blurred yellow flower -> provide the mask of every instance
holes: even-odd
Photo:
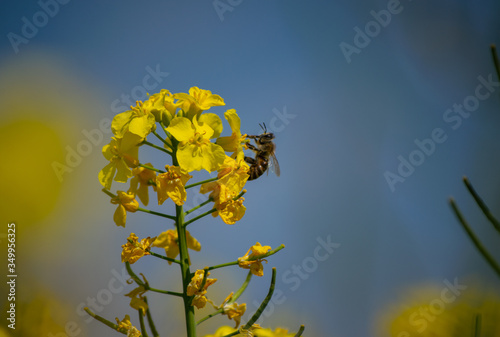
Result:
[[[235,200],[233,199],[238,196],[235,192],[231,192],[225,185],[221,185],[219,196],[215,201],[214,207],[218,210],[212,214],[215,218],[218,214],[226,224],[233,225],[237,221],[241,220],[245,213],[246,208],[243,204],[244,199],[245,198],[241,197]]]
[[[217,170],[224,161],[225,156],[224,149],[220,146],[209,141],[214,135],[214,130],[218,124],[211,119],[204,122],[199,122],[195,117],[192,121],[184,117],[175,117],[171,122],[167,130],[176,140],[180,142],[177,149],[176,155],[179,165],[188,172],[204,169],[210,172]]]
[[[161,205],[170,197],[175,204],[179,206],[183,205],[186,200],[187,194],[185,189],[185,185],[192,176],[182,171],[180,167],[176,166],[165,165],[167,172],[159,174],[156,178],[156,184],[158,200],[158,204]]]
[[[475,336],[476,322],[481,336],[500,336],[500,327],[498,323],[500,319],[500,297],[497,292],[484,290],[484,286],[459,281],[456,277],[453,281],[444,280],[440,286],[418,286],[405,292],[411,294],[409,298],[400,303],[382,311],[378,319],[376,328],[377,336],[408,337],[418,336],[423,337],[450,337]]]
[[[164,232],[159,235],[153,243],[153,247],[165,248],[166,256],[173,259],[179,254],[178,237],[177,230],[172,230],[172,229]],[[201,251],[201,244],[194,238],[190,234],[188,230],[186,233],[187,247],[196,251]],[[173,262],[168,261],[169,265]]]
[[[143,108],[143,102],[137,100],[136,107],[131,107],[131,110],[118,114],[114,117],[111,126],[113,134],[118,138],[123,138],[127,131],[143,139],[149,134],[155,125],[155,116],[146,109]]]
[[[129,168],[138,166],[138,144],[143,140],[138,136],[130,133],[126,133],[123,138],[112,137],[111,142],[102,148],[102,152],[105,158],[111,162],[103,168],[99,173],[99,181],[108,190],[111,188],[113,177],[115,181],[124,183],[128,181],[128,178],[133,176],[132,170]]]
[[[150,185],[150,181],[156,182],[156,172],[142,167],[137,167],[132,170],[133,177],[130,181],[130,187],[128,192],[138,196],[141,201],[143,205],[147,206],[149,202],[149,197],[148,190],[150,186],[156,191],[156,186],[154,185]],[[146,166],[152,167],[152,163],[147,163]]]
[[[262,261],[265,261],[267,264],[267,260],[258,258],[266,253],[272,248],[269,246],[263,246],[258,242],[251,247],[243,257],[238,258],[238,263],[240,267],[246,269],[250,269],[253,275],[259,276],[263,276],[263,268]],[[250,261],[249,259],[254,259]]]
[[[123,250],[121,254],[121,262],[128,262],[132,264],[139,260],[142,256],[150,254],[149,251],[156,237],[152,238],[148,237],[143,239],[138,243],[138,237],[133,233],[131,233],[127,240],[127,243],[121,246]]]
[[[114,214],[113,219],[116,225],[119,226],[125,227],[127,214],[126,216],[126,211],[132,212],[136,212],[139,206],[138,202],[135,199],[133,193],[128,193],[121,191],[117,191],[118,196],[111,199],[111,204],[119,204]]]
[[[196,306],[198,309],[202,308],[206,305],[207,299],[205,296],[208,287],[218,280],[209,278],[207,277],[211,274],[207,270],[207,276],[205,284],[202,289],[202,283],[204,276],[205,270],[197,270],[187,288],[187,296],[194,296],[192,301],[192,305]]]

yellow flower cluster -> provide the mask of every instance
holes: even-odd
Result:
[[[261,337],[291,337],[295,336],[295,333],[289,333],[287,329],[279,328],[275,329],[274,331],[268,328],[266,329],[262,328],[256,324],[248,330],[244,330],[240,329],[239,334],[235,335],[235,337],[244,337],[248,336]],[[221,337],[233,333],[238,330],[234,328],[227,326],[223,326],[218,328],[214,335],[206,335],[203,337]]]
[[[208,90],[192,87],[188,93],[171,93],[165,89],[150,96],[145,102],[137,101],[136,106],[115,116],[111,124],[113,135],[111,142],[102,148],[103,156],[110,162],[99,173],[99,181],[106,190],[110,189],[113,181],[125,183],[130,179],[130,187],[126,194],[117,198],[112,202],[120,205],[115,214],[115,223],[119,226],[125,226],[126,218],[126,211],[135,212],[138,206],[135,196],[147,207],[149,200],[149,186],[157,193],[158,204],[162,205],[169,198],[178,206],[183,205],[187,197],[185,186],[188,180],[193,177],[188,173],[194,171],[205,170],[209,172],[218,171],[218,180],[201,186],[201,193],[209,193],[217,211],[211,215],[218,216],[227,224],[233,224],[241,219],[245,213],[244,199],[238,197],[248,179],[249,166],[244,160],[243,146],[246,135],[242,135],[240,128],[242,122],[234,109],[227,110],[224,115],[231,128],[231,135],[220,137],[224,126],[221,119],[217,114],[204,112],[212,107],[225,105],[224,100],[218,95],[213,94]],[[174,165],[165,165],[166,172],[157,174],[151,163],[142,165],[139,160],[139,147],[143,145],[150,134],[160,137],[156,132],[157,127],[163,130],[166,136],[162,139],[165,151],[173,156]]]

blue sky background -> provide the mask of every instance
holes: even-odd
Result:
[[[63,111],[38,117],[50,126],[65,122],[61,146],[75,148],[83,138],[82,131],[96,129],[104,118],[112,119],[122,95],[137,96],[148,68],[168,73],[150,93],[166,88],[173,92],[187,92],[193,85],[223,96],[227,106],[211,109],[222,117],[225,110],[234,107],[241,118],[243,132],[257,134],[263,121],[275,131],[281,178],[270,174],[247,185],[245,218],[232,227],[215,218],[191,225],[190,232],[203,243],[203,253],[193,253],[192,260],[197,267],[229,261],[244,254],[255,241],[275,247],[284,242],[286,249],[268,260],[265,278],[254,280],[245,297],[251,312],[253,297],[260,301],[267,291],[271,266],[277,266],[282,301],[262,324],[296,329],[304,323],[310,336],[372,336],[380,313],[403,299],[410,288],[429,282],[441,287],[443,280],[475,278],[484,286],[498,287],[498,280],[464,235],[446,202],[452,194],[487,246],[494,252],[499,242],[460,182],[466,173],[495,213],[499,203],[500,98],[498,86],[456,129],[442,118],[446,111],[475,93],[479,76],[496,79],[489,49],[491,43],[500,43],[500,2],[401,0],[398,11],[348,62],[339,45],[343,42],[354,46],[355,30],[374,20],[370,12],[385,10],[392,1],[241,1],[219,16],[211,1],[68,1],[16,52],[7,34],[22,34],[23,16],[30,21],[41,9],[38,1],[4,1],[0,6],[0,68],[20,81],[26,101],[51,87],[55,99],[70,99]],[[34,230],[26,233],[26,242],[45,232],[44,226],[56,226],[58,244],[48,253],[27,245],[20,253],[27,277],[61,295],[72,309],[107,285],[113,270],[121,270],[120,246],[131,231],[141,236],[153,236],[171,227],[143,214],[130,214],[126,229],[115,227],[111,218],[115,208],[101,191],[96,174],[106,163],[99,150],[108,140],[101,140],[61,184],[62,194],[52,213],[32,225]],[[400,155],[407,160],[417,147],[414,141],[428,139],[437,127],[447,136],[411,175],[390,188],[383,173],[397,173]],[[157,280],[176,280],[177,271],[147,260],[136,268]],[[243,270],[222,271],[216,277],[232,279],[218,287],[221,299],[245,278]],[[100,314],[111,319],[129,312],[126,300],[120,294]],[[312,262],[318,239],[341,244],[326,260]],[[90,335],[104,335],[105,327],[78,316],[78,324]],[[162,329],[172,328],[183,315],[157,319]],[[18,118],[14,109],[3,109],[0,122]],[[159,314],[172,302],[152,304]],[[223,318],[199,335],[229,322]],[[292,275],[298,264],[310,272]],[[3,82],[0,91],[9,89],[11,84]],[[71,217],[58,216],[71,209]]]

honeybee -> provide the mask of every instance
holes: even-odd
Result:
[[[280,169],[275,153],[276,146],[273,141],[275,137],[273,133],[267,131],[266,124],[260,125],[264,132],[259,135],[248,135],[247,138],[254,139],[256,146],[249,143],[246,144],[247,148],[251,150],[255,153],[255,158],[245,156],[245,162],[251,165],[248,172],[250,181],[258,178],[267,170],[269,166],[273,167],[275,174],[279,177],[280,173]]]

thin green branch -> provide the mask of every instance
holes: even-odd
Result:
[[[176,217],[174,216],[169,215],[162,213],[157,212],[149,210],[140,207],[136,210],[139,211],[155,215],[167,218],[172,220],[176,220]]]
[[[185,186],[185,189],[187,189],[204,184],[205,183],[212,182],[218,180],[218,177],[214,177],[216,178],[211,178],[206,180],[195,183]]]
[[[206,212],[205,212],[198,216],[189,220],[184,223],[184,227],[185,227],[193,222],[202,218],[217,211],[217,209],[216,208],[212,208],[212,209]]]
[[[145,295],[143,299],[148,306],[147,311],[146,309],[146,314],[149,326],[153,335],[153,337],[159,337],[159,334],[157,330],[156,329],[154,322],[152,318],[151,311],[150,313],[148,301],[146,296]]]
[[[142,335],[142,337],[149,337],[147,333],[146,328],[144,322],[144,317],[143,317],[145,313],[144,312],[142,308],[141,307],[138,311],[139,318],[141,331]]]
[[[497,74],[497,75],[500,80],[500,63],[496,49],[496,47],[493,43],[491,46],[491,49],[493,60]]]
[[[125,262],[126,269],[129,274],[134,281],[140,286],[141,286],[146,290],[155,292],[174,296],[183,297],[182,293],[164,290],[157,289],[152,287],[147,283],[142,281],[132,270],[129,262]]]
[[[209,199],[204,202],[203,202],[200,204],[185,212],[185,215],[187,215],[200,208],[213,201],[213,199],[209,198]]]
[[[470,182],[467,177],[463,177],[463,181],[471,195],[472,195],[474,199],[484,214],[498,232],[500,232],[500,223],[492,214],[485,203],[477,193]]]
[[[118,325],[113,323],[110,321],[92,312],[88,307],[84,307],[84,309],[87,313],[88,314],[95,319],[100,322],[115,330],[116,331],[118,331]],[[124,334],[126,334],[125,332]]]
[[[105,188],[104,187],[101,191],[105,193],[107,195],[112,198],[116,198],[117,196]]]
[[[460,223],[475,246],[482,255],[493,269],[500,278],[500,267],[489,253],[483,246],[480,241],[477,237],[473,232],[467,222],[458,208],[453,198],[450,198],[449,202],[450,202],[452,208]]]
[[[197,320],[196,325],[198,325],[209,319],[211,319],[210,318],[223,313],[224,310],[223,307],[204,317],[198,321]]]
[[[152,131],[153,134],[167,146],[167,147],[172,148],[172,144],[170,144],[162,137],[155,131]],[[166,151],[172,156],[173,156],[173,152],[170,151],[165,149],[165,151]]]
[[[178,264],[182,263],[181,262],[172,258],[167,257],[150,251],[149,254],[152,256],[163,259],[164,260]]]
[[[245,260],[246,261],[253,261],[265,258],[275,254],[286,246],[282,244],[276,248],[264,254],[256,256],[254,256]],[[235,265],[239,264],[237,259],[236,261],[234,261],[222,264],[209,267],[208,266],[208,271],[220,268]]]
[[[144,141],[143,139],[142,144],[147,145],[151,147],[166,153],[170,155],[172,155],[172,152],[162,147],[156,145],[145,140]]]
[[[139,167],[142,167],[155,172],[161,173],[165,173],[165,171],[158,169],[155,168],[147,165],[142,164],[138,164]]]
[[[298,332],[296,333],[295,337],[299,337],[302,336],[303,331],[305,330],[305,326],[303,325],[301,325]]]
[[[474,337],[480,337],[481,331],[481,314],[476,314],[474,318]]]

